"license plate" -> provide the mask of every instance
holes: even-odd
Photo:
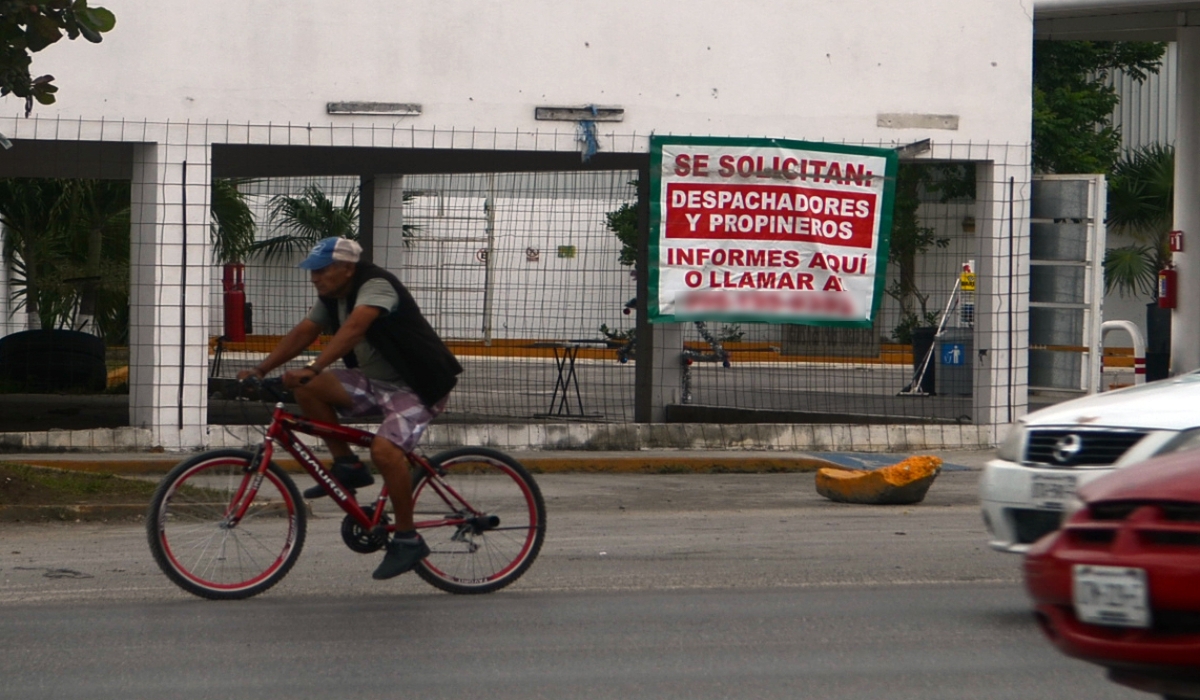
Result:
[[[1030,497],[1035,507],[1050,510],[1063,510],[1066,500],[1075,494],[1077,483],[1077,476],[1072,474],[1036,474],[1032,474]]]
[[[1145,570],[1136,568],[1086,565],[1073,565],[1073,600],[1077,618],[1083,622],[1100,625],[1121,627],[1146,628],[1150,626],[1150,614]]]

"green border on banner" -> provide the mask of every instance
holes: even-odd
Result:
[[[739,323],[795,323],[801,325],[853,328],[871,327],[878,313],[884,293],[890,248],[890,237],[899,157],[894,149],[855,146],[784,139],[761,138],[672,136],[651,135],[650,140],[650,220],[648,300],[648,320],[652,323],[665,323],[703,321]],[[660,244],[663,234],[660,202],[662,193],[662,153],[664,144],[766,147],[783,147],[831,153],[838,153],[883,158],[886,162],[876,254],[876,271],[870,319],[857,321],[814,320],[810,321],[785,321],[776,316],[766,317],[742,314],[707,314],[682,316],[658,314]]]

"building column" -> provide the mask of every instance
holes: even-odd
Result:
[[[1177,307],[1172,313],[1171,374],[1176,375],[1200,368],[1200,198],[1195,197],[1200,186],[1200,27],[1178,28],[1177,129],[1175,149],[1174,228],[1184,232],[1184,251],[1173,255],[1178,280]]]
[[[175,451],[202,447],[206,444],[208,395],[207,387],[211,273],[209,232],[210,148],[202,134],[184,125],[166,127],[164,142],[135,145],[131,195],[130,426],[150,428],[153,445]]]
[[[668,406],[682,403],[684,331],[682,323],[649,323],[648,309],[651,302],[649,291],[650,185],[650,164],[648,157],[638,172],[638,252],[636,266],[637,283],[634,421],[638,423],[665,423]]]
[[[369,205],[371,212],[371,243],[374,264],[394,272],[404,269],[406,248],[403,235],[404,219],[403,205],[404,201],[404,176],[374,175],[370,179],[362,178],[361,205],[364,212]],[[368,183],[371,191],[368,197]]]
[[[975,322],[972,420],[977,425],[991,425],[999,428],[1026,414],[1028,410],[1029,224],[1028,206],[1030,169],[1027,165],[981,162],[976,166],[977,190],[977,276]]]

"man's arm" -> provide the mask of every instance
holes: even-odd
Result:
[[[261,377],[295,357],[312,344],[320,335],[321,327],[316,323],[306,318],[301,321],[283,337],[267,358],[251,370],[245,370],[237,375],[240,380],[251,374],[256,374]]]
[[[383,308],[367,305],[359,305],[354,308],[341,326],[312,364],[311,370],[315,375],[352,351],[356,345],[363,340],[369,327],[383,312]]]

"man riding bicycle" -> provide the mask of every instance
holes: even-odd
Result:
[[[302,368],[285,371],[282,384],[292,390],[304,415],[318,421],[337,422],[339,416],[384,415],[370,449],[371,459],[380,472],[390,494],[396,518],[396,530],[373,577],[382,581],[410,570],[431,551],[414,527],[409,464],[405,453],[413,450],[428,424],[444,410],[448,396],[463,369],[421,313],[412,296],[394,275],[372,264],[359,261],[363,250],[355,241],[337,237],[320,240],[298,267],[307,270],[319,297],[304,319],[286,334],[268,357],[255,367],[238,373],[238,378],[261,377],[300,354],[324,331],[333,335],[318,356]],[[368,469],[343,441],[325,439],[334,461],[329,471],[349,490],[375,483]],[[320,483],[302,494],[311,499],[327,495]],[[347,369],[329,368],[341,358]]]

